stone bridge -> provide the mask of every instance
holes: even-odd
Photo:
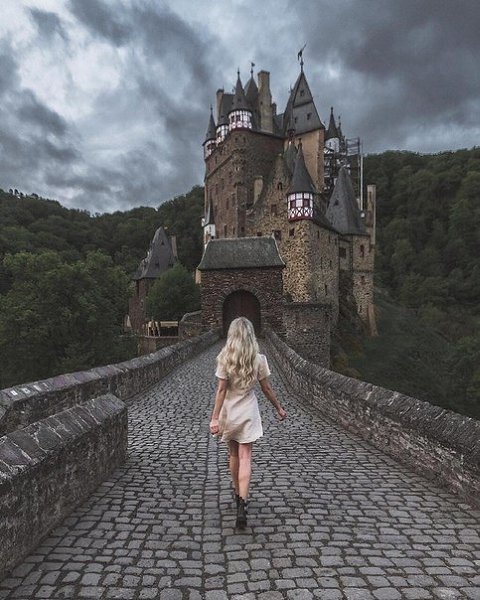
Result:
[[[213,333],[125,364],[6,390],[0,396],[0,421],[6,434],[0,441],[0,572],[0,599],[76,599],[244,600],[373,599],[480,599],[480,512],[473,507],[479,492],[479,423],[397,394],[340,376],[304,362],[270,333],[263,344],[272,368],[272,382],[290,418],[278,423],[268,402],[260,400],[266,435],[256,443],[248,529],[236,533],[225,447],[209,435],[208,426],[215,386],[213,362],[221,344]],[[126,404],[128,408],[128,450],[126,444]]]

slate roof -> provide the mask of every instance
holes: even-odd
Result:
[[[259,268],[284,267],[285,265],[278,252],[278,248],[274,237],[246,237],[244,238],[232,238],[214,239],[209,241],[206,247],[198,269],[202,271],[212,270],[251,268]]]
[[[336,125],[334,116],[333,111],[333,107],[331,107],[331,111],[329,123],[328,128],[325,135],[325,142],[329,139],[340,138],[339,132]]]
[[[134,280],[138,280],[146,278],[156,278],[173,266],[177,261],[176,253],[172,247],[171,243],[163,227],[159,227],[155,233],[151,243],[146,257],[141,262],[133,278]]]
[[[296,155],[292,180],[290,184],[288,193],[309,192],[315,195],[316,190],[310,175],[307,169],[304,158],[302,146],[300,145]]]
[[[357,203],[350,176],[348,170],[343,166],[339,172],[335,186],[330,199],[326,213],[327,218],[337,231],[344,235],[368,235],[367,231],[361,217],[360,210]]]
[[[304,73],[302,69],[299,75],[290,95],[284,114],[284,127],[288,127],[289,121],[293,120],[296,135],[315,130],[320,128],[324,128],[314,103],[313,97]]]
[[[246,99],[242,84],[240,79],[240,75],[238,75],[236,85],[235,92],[230,111],[238,110],[251,110]]]
[[[213,116],[211,109],[210,114],[209,122],[205,138],[205,143],[208,141],[216,138],[216,127]]]
[[[249,80],[245,86],[245,95],[248,102],[253,106],[257,99],[258,95],[258,88],[256,83],[252,75]]]
[[[291,174],[293,173],[296,159],[298,151],[294,143],[290,141],[283,154],[284,159],[290,173]]]
[[[219,110],[218,121],[217,126],[224,125],[229,123],[228,119],[228,115],[232,108],[233,94],[228,94],[224,93],[221,100]]]

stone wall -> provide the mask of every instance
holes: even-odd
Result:
[[[220,336],[219,331],[212,331],[198,337],[186,340],[153,353],[124,362],[95,368],[91,370],[62,375],[41,381],[20,385],[0,391],[0,435],[7,433],[96,397],[108,393],[112,393],[122,400],[127,400],[157,382],[177,366],[192,356],[213,344]]]
[[[330,341],[331,307],[327,305],[308,303],[284,303],[284,331],[287,344],[303,357],[324,367],[330,367]]]
[[[256,268],[207,271],[202,271],[201,297],[203,326],[207,329],[222,327],[223,317],[223,305],[226,298],[235,291],[244,290],[252,293],[260,301],[261,320],[262,324],[269,323],[276,330],[281,331],[283,318],[282,275],[282,267],[273,267],[271,268]]]
[[[127,447],[127,410],[125,404],[110,393],[73,407],[8,434],[0,439],[0,581],[19,562],[34,549],[47,534],[56,526],[79,504],[86,499],[105,478],[125,460]]]
[[[289,347],[271,330],[266,330],[266,337],[269,353],[279,366],[280,372],[294,391],[309,401],[331,420],[363,438],[385,452],[441,485],[446,487],[474,505],[480,506],[480,422],[405,395],[335,373],[305,360]]]

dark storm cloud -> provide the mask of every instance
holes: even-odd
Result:
[[[123,45],[127,41],[131,34],[132,30],[121,17],[122,13],[127,12],[128,14],[128,9],[124,3],[117,0],[112,4],[108,4],[99,0],[70,0],[70,10],[77,18],[82,23],[93,33],[106,39],[118,46]]]
[[[432,151],[479,144],[474,135],[480,121],[480,71],[477,66],[480,47],[477,25],[480,15],[478,0],[441,1],[437,0],[345,0],[336,3],[325,0],[241,2],[179,4],[188,8],[190,14],[181,14],[173,0],[67,0],[65,12],[22,8],[36,30],[30,46],[35,49],[43,39],[42,56],[51,53],[49,80],[56,84],[56,59],[62,101],[51,102],[48,95],[24,83],[22,44],[10,45],[8,37],[0,45],[0,186],[21,188],[59,199],[63,203],[96,211],[112,211],[142,204],[155,206],[203,181],[202,145],[211,103],[215,103],[215,91],[222,86],[228,91],[235,83],[237,65],[242,66],[242,81],[247,82],[245,67],[254,59],[257,69],[270,70],[274,98],[281,113],[287,101],[289,84],[293,84],[299,72],[296,54],[305,41],[305,70],[322,120],[327,121],[331,104],[342,117],[342,126],[348,137],[361,136],[368,152],[396,148]]]
[[[38,100],[32,91],[26,90],[22,95],[22,102],[18,110],[17,114],[20,119],[26,121],[35,126],[40,127],[44,130],[52,133],[57,136],[63,136],[67,130],[67,123],[60,115],[46,106]]]
[[[457,2],[439,2],[435,0],[392,2],[379,2],[375,0],[349,3],[348,11],[343,3],[330,6],[322,36],[315,35],[316,10],[300,15],[308,33],[308,56],[321,61],[323,56],[333,59],[342,71],[342,80],[329,88],[338,95],[330,100],[342,108],[345,118],[366,141],[369,149],[380,150],[390,147],[400,147],[408,140],[415,139],[419,147],[425,147],[425,127],[433,132],[434,127],[452,128],[469,125],[472,120],[472,107],[478,118],[480,111],[479,101],[480,77],[477,63],[480,50],[480,37],[478,33],[479,5],[476,0],[461,0]],[[445,139],[445,147],[462,141]]]
[[[40,34],[48,38],[52,38],[56,33],[65,40],[68,40],[68,36],[63,25],[61,20],[57,14],[39,9],[35,8],[30,8],[29,11],[31,16],[38,28]]]

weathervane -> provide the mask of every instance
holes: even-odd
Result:
[[[255,65],[255,63],[251,61],[251,68],[250,72],[252,77],[253,77],[253,69]]]
[[[303,72],[303,67],[304,63],[303,58],[303,52],[307,44],[305,43],[303,47],[300,50],[297,55],[297,60],[301,61],[300,62],[301,69]]]

